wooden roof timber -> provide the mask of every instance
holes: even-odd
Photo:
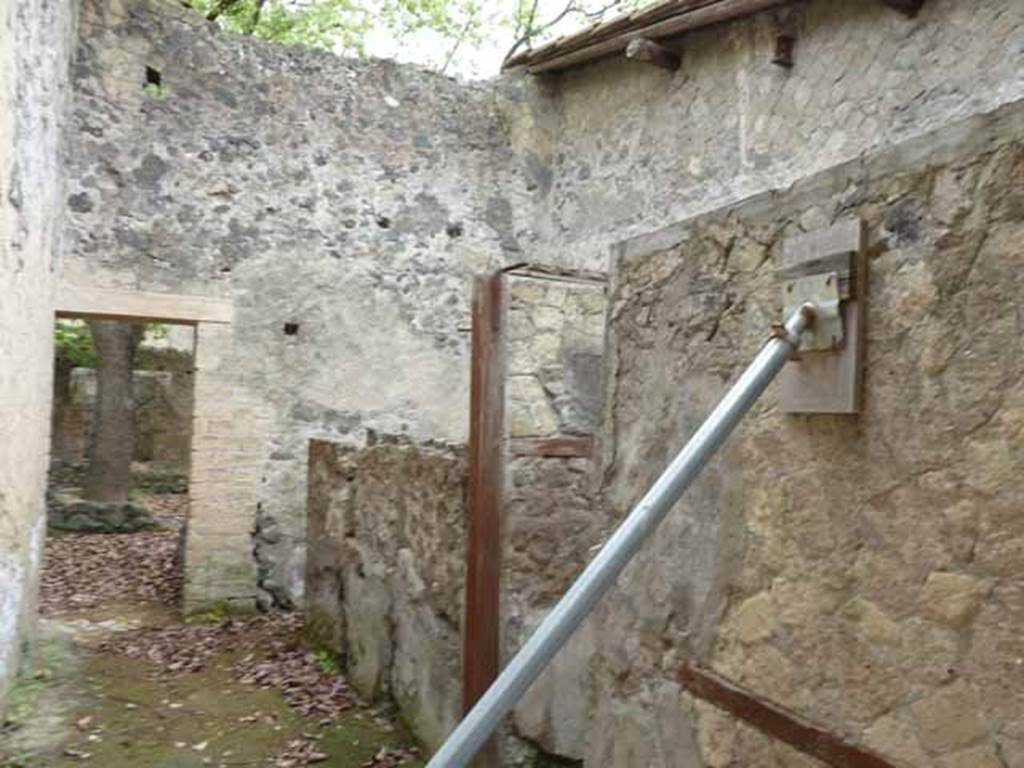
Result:
[[[597,22],[576,33],[562,37],[533,49],[522,51],[512,56],[505,62],[503,69],[526,67],[532,74],[555,71],[625,52],[632,41],[665,39],[717,24],[749,16],[778,7],[796,4],[807,0],[665,0],[642,9],[617,16],[606,22]],[[911,17],[916,16],[926,0],[880,0],[880,2]]]
[[[706,27],[756,14],[774,8],[795,3],[801,0],[671,0],[651,7],[620,16],[531,50],[521,52],[510,58],[504,65],[505,70],[524,66],[532,73],[557,71],[624,52],[632,40],[640,38],[649,39],[664,39]]]
[[[533,49],[523,51],[510,58],[504,67],[509,68],[523,65],[533,60],[543,59],[558,51],[576,50],[583,46],[605,40],[621,32],[644,26],[680,12],[708,4],[717,0],[667,0],[642,9],[621,14],[603,22],[595,22],[580,31],[558,38]]]

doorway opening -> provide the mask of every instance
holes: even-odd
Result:
[[[180,606],[184,567],[184,547],[189,507],[189,483],[194,395],[195,328],[191,326],[62,316],[56,320],[50,475],[47,496],[47,540],[43,570],[40,609],[47,616],[95,612],[176,611]]]

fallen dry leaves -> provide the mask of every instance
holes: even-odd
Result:
[[[301,646],[302,619],[294,614],[277,613],[243,620],[227,620],[214,624],[177,625],[139,630],[116,635],[100,646],[100,650],[146,659],[153,663],[155,677],[174,677],[202,671],[211,660],[229,654],[242,655],[229,667],[240,684],[263,690],[275,690],[282,694],[291,707],[304,716],[316,720],[318,725],[327,726],[351,709],[366,707],[343,678],[325,669],[317,655]],[[290,740],[286,749],[269,760],[275,768],[298,768],[326,761],[330,756],[317,747],[319,736],[304,733],[301,738]],[[416,759],[418,752],[415,748],[383,748],[363,766],[367,768],[393,768]],[[254,714],[253,723],[260,718]]]
[[[44,616],[54,616],[102,606],[128,602],[155,602],[168,606],[178,605],[182,582],[181,569],[178,564],[179,530],[173,529],[127,534],[69,534],[48,536],[45,547],[40,609]],[[188,497],[183,495],[149,497],[143,503],[162,518],[170,522],[183,520],[188,508]]]
[[[301,738],[290,741],[286,749],[275,757],[273,764],[274,768],[299,768],[324,762],[330,759],[330,755],[322,751],[317,747],[318,737],[306,734]],[[416,748],[408,748],[398,749],[385,747],[380,749],[370,760],[362,763],[363,768],[394,768],[417,759],[419,752]]]
[[[116,633],[97,646],[96,652],[122,654],[151,662],[154,678],[171,678],[192,674],[229,659],[232,674],[240,684],[258,689],[279,691],[293,709],[319,726],[328,726],[353,708],[369,711],[344,679],[301,643],[302,617],[295,614],[276,613],[243,619],[226,619],[215,623],[169,624]],[[55,616],[103,606],[152,601],[172,608],[179,604],[182,584],[178,530],[125,534],[70,534],[48,537],[42,580],[41,604],[44,615]],[[272,768],[299,768],[329,761],[331,757],[318,746],[321,736],[305,733],[290,740],[283,751],[266,759]],[[187,513],[187,496],[150,496],[145,502],[165,523],[181,525]],[[416,748],[383,748],[362,765],[366,768],[392,768],[417,759]],[[79,731],[87,732],[93,725],[91,716],[86,716],[75,722]],[[67,750],[65,756],[81,761],[90,760],[89,752]],[[202,752],[206,742],[191,747]]]
[[[389,748],[382,748],[372,759],[364,764],[364,768],[392,768],[416,759],[419,753],[416,748],[397,749]]]
[[[202,671],[212,658],[232,654],[245,653],[230,666],[240,683],[263,690],[278,690],[301,715],[330,721],[355,706],[362,706],[354,692],[344,679],[322,668],[315,655],[301,645],[302,618],[295,614],[275,613],[242,620],[230,619],[213,624],[172,625],[121,633],[112,637],[100,646],[100,650],[146,659],[154,665],[154,675],[159,677],[176,676]]]

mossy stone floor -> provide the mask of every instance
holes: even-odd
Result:
[[[0,737],[0,766],[6,768],[97,766],[104,768],[200,768],[206,766],[299,766],[311,764],[288,755],[304,743],[322,755],[314,764],[331,768],[360,768],[380,764],[374,758],[384,749],[406,749],[412,742],[407,732],[380,713],[368,708],[354,708],[330,723],[298,714],[279,691],[241,683],[233,665],[244,651],[227,649],[210,657],[201,671],[168,677],[154,674],[154,663],[144,658],[132,658],[105,648],[103,642],[115,634],[176,621],[164,607],[143,604],[116,609],[105,608],[43,620],[32,661],[12,695],[7,725]],[[401,764],[416,767],[422,762],[410,761]]]

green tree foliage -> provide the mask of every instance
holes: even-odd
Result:
[[[94,368],[97,363],[97,357],[91,333],[88,324],[81,320],[67,319],[58,319],[55,328],[55,344],[57,357],[64,360],[72,367],[83,367]]]
[[[475,0],[193,0],[192,5],[212,20],[218,20],[227,30],[253,35],[284,44],[300,44],[360,55],[365,53],[364,38],[374,26],[382,24],[398,37],[424,29],[435,30],[449,40],[470,39],[479,34],[482,21],[480,4]]]
[[[573,24],[580,26],[648,4],[654,0],[190,0],[192,6],[230,31],[252,35],[284,44],[301,44],[349,54],[364,55],[366,37],[371,30],[383,28],[398,40],[425,30],[436,33],[448,48],[439,65],[444,72],[462,48],[469,45],[494,44],[511,53],[540,42],[554,30]]]
[[[91,331],[87,322],[77,319],[61,319],[56,320],[55,331],[56,357],[71,368],[78,367],[95,368],[99,362]],[[145,338],[152,340],[165,339],[170,331],[167,325],[152,323],[145,326]]]
[[[514,29],[513,37],[506,58],[510,57],[522,47],[532,47],[543,41],[553,29],[562,27],[563,23],[574,22],[574,26],[582,27],[603,20],[612,15],[635,10],[645,5],[651,4],[654,0],[567,0],[555,7],[541,0],[514,0],[514,8],[508,23]]]

